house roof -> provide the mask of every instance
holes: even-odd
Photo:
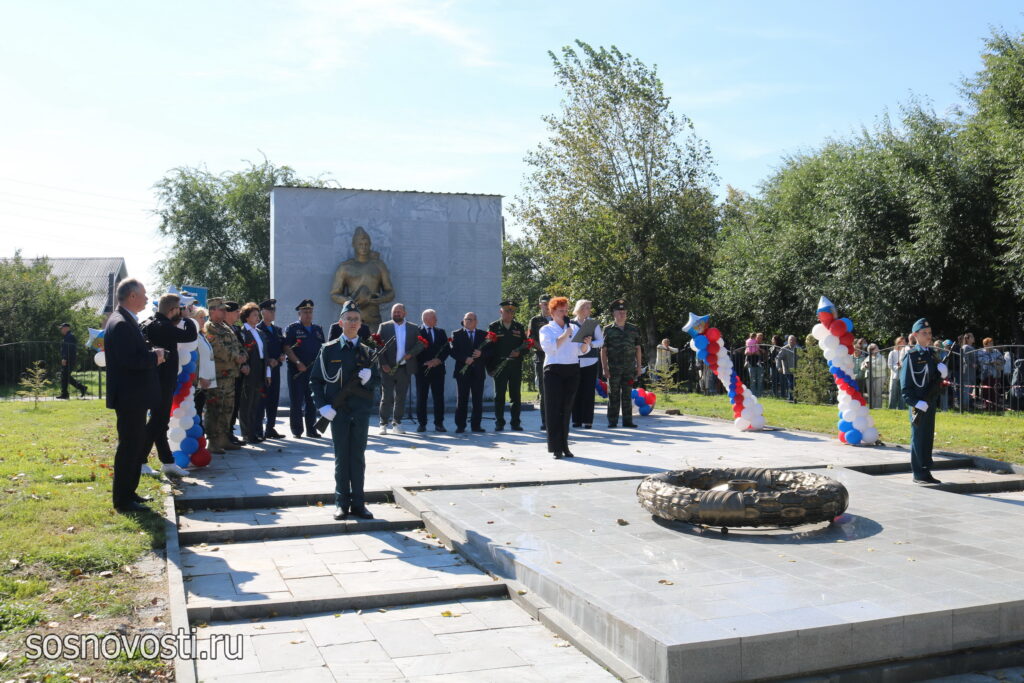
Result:
[[[48,257],[47,260],[55,277],[63,277],[67,283],[77,287],[86,289],[90,292],[82,302],[100,315],[110,310],[111,303],[109,288],[109,274],[113,272],[115,283],[128,276],[124,258],[120,257],[70,257],[66,258]],[[27,265],[35,264],[36,259],[23,259]]]
[[[314,190],[365,192],[380,192],[414,194],[448,195],[463,196],[492,197],[502,198],[505,196],[500,194],[478,193],[456,192],[444,192],[413,190],[393,190],[364,188],[332,187],[294,186],[275,186],[271,189],[291,189]]]

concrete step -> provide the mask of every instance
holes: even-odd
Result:
[[[201,543],[260,540],[389,530],[394,531],[411,530],[423,527],[420,519],[391,502],[371,506],[375,518],[370,520],[352,518],[340,521],[333,520],[334,505],[238,509],[230,510],[191,510],[179,514],[179,542],[183,545],[197,545]]]
[[[279,492],[224,496],[214,495],[207,496],[203,495],[186,497],[176,497],[175,502],[178,511],[211,510],[217,511],[268,508],[315,506],[333,507],[335,496],[334,492],[325,488],[302,493],[289,493]],[[367,504],[381,503],[394,501],[390,490],[368,490],[364,493]]]
[[[911,472],[908,450],[906,461],[876,463],[861,465],[854,465],[847,468],[871,475],[880,475],[907,472]],[[933,470],[944,470],[970,468],[974,467],[974,462],[971,457],[963,456],[941,455],[936,454],[933,458]]]
[[[345,609],[367,609],[392,605],[508,594],[504,584],[469,564],[422,529],[413,531],[377,531],[216,544],[208,543],[181,548],[181,561],[189,620],[204,623],[212,619],[238,619]]]
[[[1010,472],[997,472],[974,468],[959,468],[955,469],[945,469],[936,473],[936,477],[943,483],[930,486],[939,490],[957,493],[990,493],[1014,491],[1024,491],[1024,475],[1015,474]],[[912,473],[907,472],[878,475],[888,480],[913,485]]]

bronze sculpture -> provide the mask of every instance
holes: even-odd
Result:
[[[362,226],[357,226],[352,239],[355,256],[341,263],[336,271],[331,291],[331,299],[341,306],[350,299],[354,300],[360,311],[363,321],[372,331],[376,331],[381,322],[379,305],[393,300],[395,295],[388,268],[380,258],[379,253],[371,250],[371,238]]]

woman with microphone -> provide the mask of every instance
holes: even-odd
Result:
[[[579,357],[589,352],[591,337],[584,338],[581,344],[571,341],[576,329],[567,319],[568,301],[567,297],[554,297],[548,302],[549,310],[552,320],[539,330],[540,345],[545,354],[543,373],[544,407],[547,425],[547,439],[548,449],[556,460],[573,456],[568,447],[568,432],[580,371]]]

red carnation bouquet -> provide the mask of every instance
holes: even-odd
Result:
[[[446,347],[446,345],[440,344],[432,360],[437,360],[441,354],[441,353]],[[425,377],[436,367],[442,367],[442,364],[437,366],[432,366],[425,369],[423,375]],[[447,340],[447,346],[451,344],[453,340],[449,337]],[[429,346],[429,345],[424,338],[425,346]]]
[[[534,345],[534,341],[528,337],[515,351],[519,353],[516,359],[512,359],[511,356],[505,357],[501,361],[496,367],[493,373],[493,377],[498,377],[509,363],[512,360],[521,360],[524,354],[529,352]]]
[[[417,335],[416,342],[410,350],[407,355],[414,356],[423,351],[429,344],[429,342],[425,337]],[[388,374],[391,376],[395,375],[398,369],[406,364],[406,362],[403,357],[402,359],[398,359],[397,365],[391,367]]]
[[[494,331],[489,331],[482,342],[476,348],[476,350],[481,350],[490,344],[498,342],[498,336]],[[459,371],[460,375],[464,375],[470,366],[465,364]]]

